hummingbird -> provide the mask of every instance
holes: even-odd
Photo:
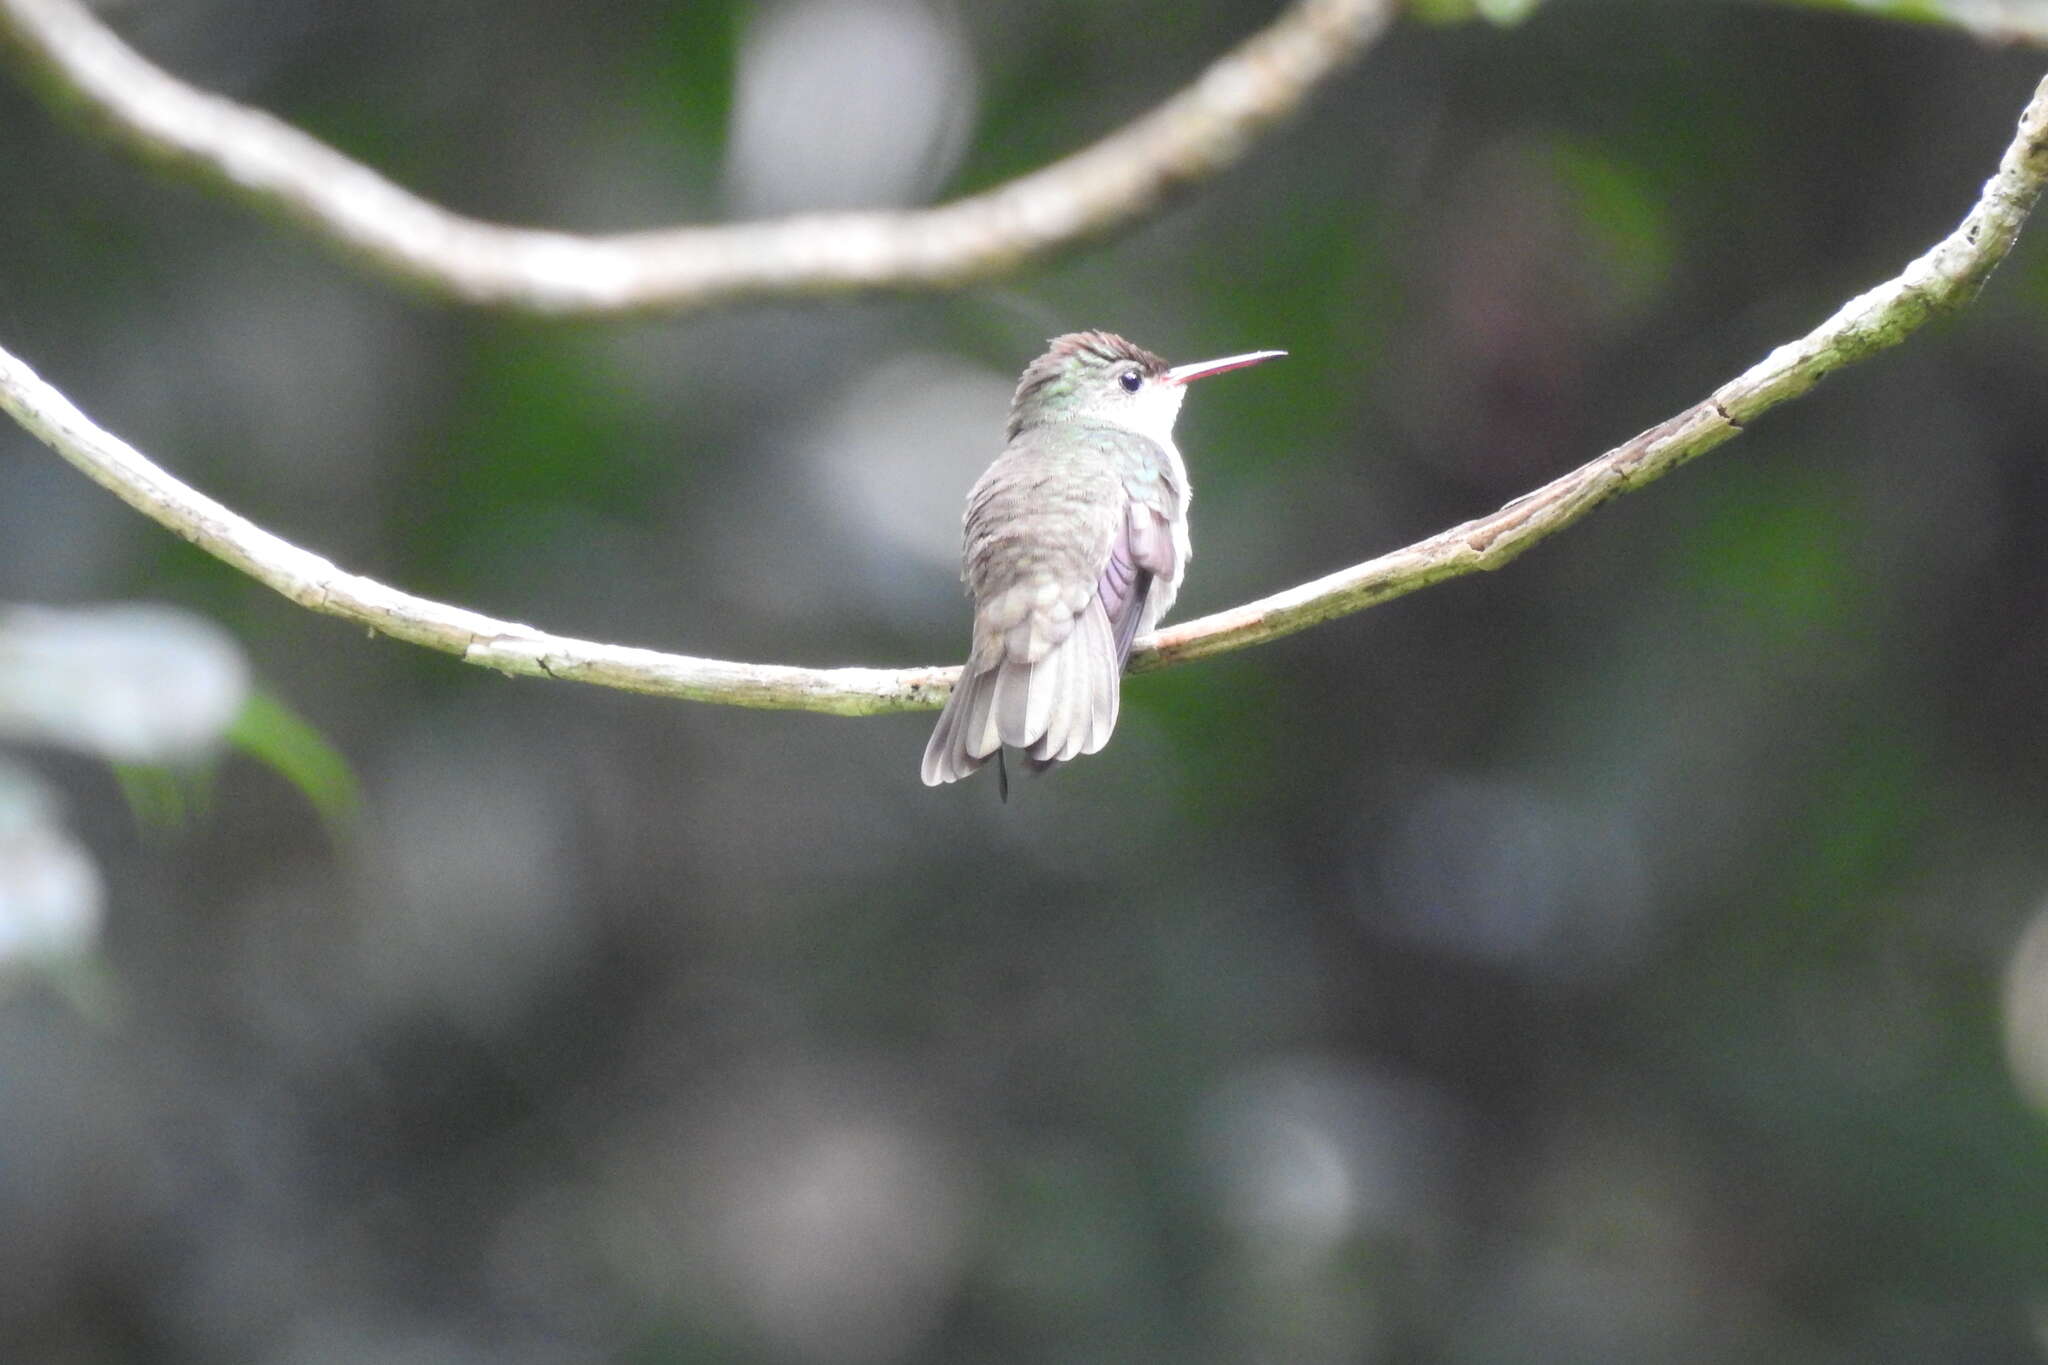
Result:
[[[1000,793],[1008,799],[1004,746],[1018,748],[1036,771],[1105,747],[1119,715],[1121,677],[1134,640],[1164,616],[1176,597],[1190,557],[1188,513],[1193,490],[1171,432],[1189,383],[1286,354],[1268,349],[1177,367],[1112,332],[1086,331],[1059,336],[1022,373],[1009,414],[1006,446],[969,492],[964,518],[962,578],[975,607],[970,655],[925,749],[920,775],[927,786],[953,782],[997,758]]]

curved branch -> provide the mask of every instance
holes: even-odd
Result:
[[[1150,113],[1078,153],[990,190],[927,209],[834,213],[597,237],[489,223],[459,215],[407,191],[331,147],[272,116],[184,84],[128,47],[76,0],[0,0],[0,47],[62,102],[77,107],[137,151],[198,174],[284,217],[393,276],[460,301],[559,316],[592,316],[688,310],[738,298],[948,286],[996,275],[1142,216],[1182,187],[1210,178],[1237,161],[1257,136],[1299,108],[1314,90],[1368,48],[1389,21],[1395,0],[1303,0]]]
[[[1780,0],[1795,7],[1848,13],[1903,22],[1955,27],[1985,42],[2039,45],[2048,43],[2048,15],[2042,14],[2036,0]]]
[[[1898,344],[1933,316],[1968,304],[2012,247],[2048,180],[2048,79],[2043,80],[2023,114],[2017,134],[1975,205],[1954,231],[1892,279],[1848,302],[1812,333],[1784,345],[1696,405],[1495,512],[1404,548],[1270,597],[1156,633],[1138,643],[1133,668],[1157,668],[1267,641],[1453,577],[1500,567],[1616,494],[1636,488],[1734,436],[1760,414],[1809,390],[1834,370]],[[408,594],[360,576],[287,542],[180,482],[92,421],[20,361],[0,349],[0,408],[83,472],[150,517],[300,604],[506,673],[555,677],[707,702],[857,715],[937,707],[958,675],[955,668],[816,669],[712,660],[570,639]]]
[[[1365,608],[1444,579],[1501,567],[1539,541],[1572,524],[1612,496],[1637,488],[1735,436],[1762,413],[1809,390],[1834,371],[1898,344],[1936,314],[1968,305],[2011,250],[2048,181],[2048,78],[2038,86],[1995,173],[1959,227],[1893,278],[1849,301],[1811,333],[1785,345],[1690,408],[1494,512],[1410,546],[1252,603],[1159,631],[1141,646],[1133,668],[1157,667],[1259,643]]]

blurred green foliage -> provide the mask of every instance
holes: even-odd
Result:
[[[285,779],[319,814],[338,845],[351,833],[361,808],[360,786],[346,755],[280,698],[260,690],[252,693],[228,738],[235,748]]]

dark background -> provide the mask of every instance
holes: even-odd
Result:
[[[61,605],[141,598],[204,612],[239,638],[262,686],[323,732],[361,784],[360,818],[335,827],[271,767],[230,756],[182,823],[143,822],[103,763],[14,748],[58,789],[109,886],[95,1009],[38,975],[0,993],[0,1356],[29,1362],[2022,1361],[2040,1357],[2048,1231],[2044,950],[2013,956],[2048,897],[2048,236],[2036,228],[1977,305],[1513,563],[1263,648],[1132,680],[1111,748],[997,802],[991,780],[931,792],[915,774],[930,715],[857,720],[705,707],[492,675],[292,608],[130,513],[12,427],[0,433],[0,598]],[[1557,0],[1522,27],[1405,25],[1243,165],[1141,227],[1000,284],[948,295],[741,308],[667,321],[564,326],[483,314],[412,296],[220,198],[139,167],[0,82],[0,340],[114,430],[280,534],[409,590],[584,637],[757,662],[952,663],[967,640],[954,566],[961,494],[995,449],[1014,374],[1055,331],[1108,326],[1178,360],[1278,345],[1292,358],[1196,390],[1179,428],[1200,495],[1183,619],[1294,583],[1474,516],[1686,406],[1938,239],[1987,177],[2048,57],[1930,28],[1758,5]],[[971,191],[1080,145],[1156,102],[1277,10],[1214,0],[969,5],[155,0],[112,16],[145,51],[192,80],[277,112],[458,210],[598,231]]]

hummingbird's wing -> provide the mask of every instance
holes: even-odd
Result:
[[[1155,506],[1133,500],[1127,507],[1124,523],[1112,544],[1110,556],[1098,581],[1097,594],[1111,624],[1119,668],[1126,662],[1136,636],[1142,630],[1148,605],[1155,597],[1158,586],[1177,583],[1180,573],[1179,553],[1168,522]]]

